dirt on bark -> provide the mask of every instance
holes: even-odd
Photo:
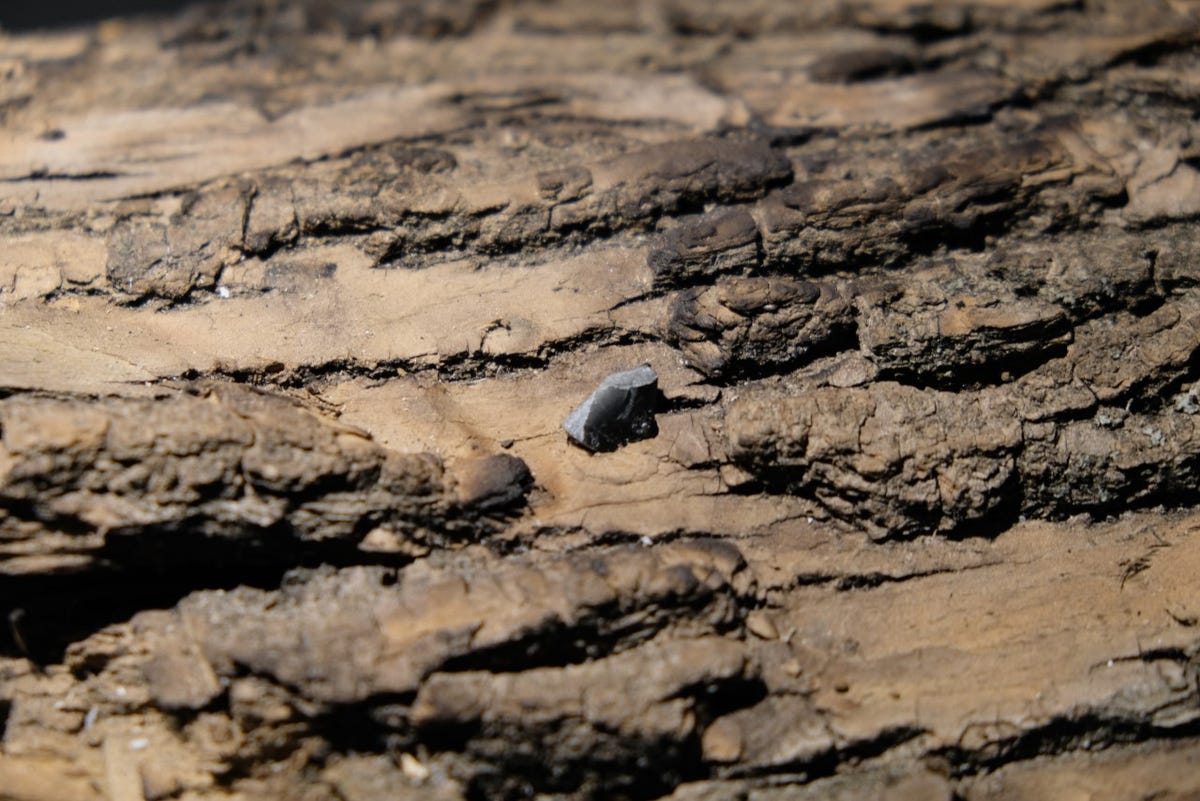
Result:
[[[1182,799],[1200,796],[1200,10],[1193,0],[712,1],[392,0],[350,3],[231,0],[66,27],[0,33],[0,612],[0,798],[27,801],[294,798],[336,801],[519,799]],[[561,423],[607,376],[646,364],[658,378],[654,427],[596,454],[570,443]]]

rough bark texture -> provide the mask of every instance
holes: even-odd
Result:
[[[818,0],[244,2],[236,0],[168,15],[0,36],[0,609],[0,799],[407,799],[927,799],[1194,798],[1200,795],[1200,130],[1200,6],[1190,0]],[[646,363],[658,373],[657,436],[594,455],[569,443],[560,423],[606,375]]]

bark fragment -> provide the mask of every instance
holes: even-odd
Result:
[[[176,537],[192,546],[195,537],[243,540],[246,546],[285,542],[356,542],[371,528],[380,526],[419,540],[431,537],[450,510],[503,508],[520,501],[529,475],[515,457],[464,464],[462,480],[446,474],[440,459],[432,454],[399,454],[378,447],[365,432],[326,422],[288,400],[232,385],[213,385],[192,393],[168,392],[157,398],[13,397],[0,402],[0,531],[4,531],[5,572],[46,571],[57,561],[63,569],[78,569],[103,558],[115,541]]]

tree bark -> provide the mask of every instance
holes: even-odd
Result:
[[[1200,5],[1192,1],[774,0],[233,2],[0,38],[0,599],[10,626],[0,642],[0,798],[629,799],[1004,798],[1186,798],[1200,793],[1200,495]],[[561,423],[608,375],[647,364],[656,372],[655,420],[594,453],[570,442]],[[621,415],[613,395],[587,413]]]

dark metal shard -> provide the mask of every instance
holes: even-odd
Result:
[[[605,378],[591,395],[564,420],[563,427],[572,441],[578,445],[591,451],[612,451],[628,442],[655,437],[658,431],[654,415],[658,400],[657,374],[648,364],[631,370],[614,373]]]

